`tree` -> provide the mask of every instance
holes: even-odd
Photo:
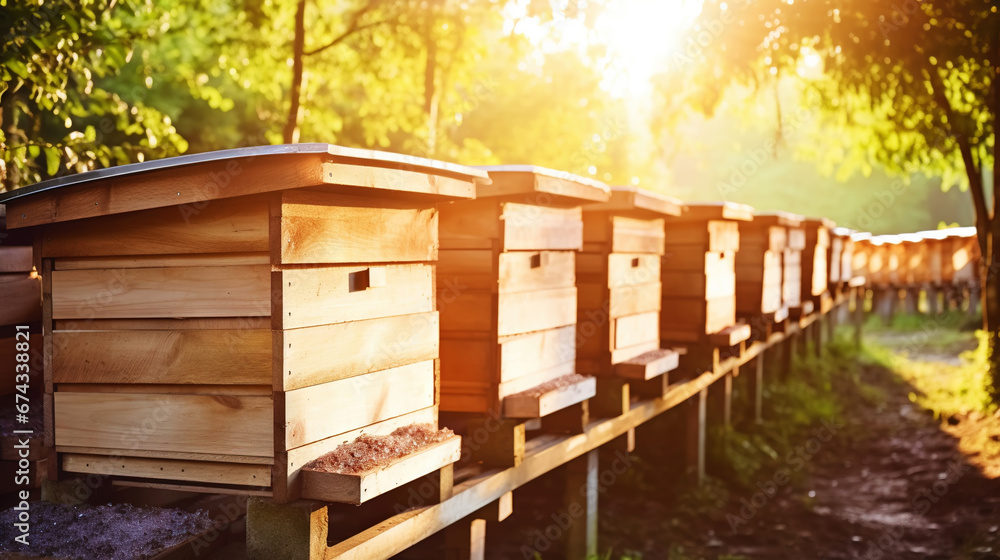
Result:
[[[4,16],[0,22],[3,49],[0,53],[0,160],[0,177],[5,191],[70,171],[77,172],[109,165],[181,153],[186,149],[186,144],[163,113],[142,102],[147,86],[139,83],[126,94],[101,87],[101,79],[116,74],[129,63],[132,53],[131,47],[137,37],[155,35],[150,5],[130,1],[96,0],[24,0],[20,1],[0,0]]]
[[[819,107],[827,122],[841,133],[845,157],[839,163],[868,171],[874,164],[902,174],[931,171],[944,177],[946,187],[955,184],[970,191],[975,210],[978,238],[982,254],[983,317],[993,354],[993,390],[1000,395],[1000,197],[989,193],[1000,192],[1000,173],[994,173],[992,186],[984,182],[984,170],[992,168],[997,158],[997,117],[1000,111],[1000,16],[992,0],[873,1],[869,0],[775,0],[737,1],[707,0],[677,66],[688,74],[686,92],[663,88],[666,99],[681,99],[710,115],[731,85],[759,87],[783,76],[799,76],[806,81],[806,101]]]

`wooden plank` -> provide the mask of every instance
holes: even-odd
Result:
[[[455,463],[461,455],[461,437],[455,435],[443,441],[391,462],[386,466],[355,474],[328,473],[311,469],[303,469],[301,473],[303,483],[302,494],[303,498],[339,503],[359,505],[364,502],[435,471]]]
[[[26,273],[31,272],[34,266],[33,255],[33,246],[0,246],[0,274],[4,274],[22,272]]]
[[[275,461],[273,456],[267,457],[240,455],[230,455],[215,453],[209,453],[171,452],[159,450],[153,451],[137,449],[69,446],[56,446],[55,451],[59,453],[71,453],[83,455],[95,455],[129,457],[138,457],[214,463],[237,463],[261,465],[274,465]]]
[[[582,249],[583,235],[582,211],[579,207],[569,208],[560,208],[507,202],[502,204],[501,212],[503,249],[507,251],[516,250],[539,251],[548,250],[567,250],[578,251]]]
[[[363,376],[344,379],[286,392],[284,396],[284,415],[280,422],[284,432],[285,451],[345,432],[433,405],[435,398],[434,361],[425,361],[368,374]]]
[[[282,331],[274,331],[275,348],[281,350],[280,361],[281,381],[274,389],[287,391],[439,358],[439,319],[437,311],[418,314],[404,315]]]
[[[504,383],[520,377],[538,371],[547,370],[573,359],[576,349],[576,330],[573,325],[564,327],[525,334],[501,340],[499,346],[499,380]]]
[[[499,336],[507,336],[561,327],[575,324],[577,307],[577,289],[573,287],[500,294],[498,298],[498,315],[497,332]]]
[[[734,346],[748,339],[751,335],[751,326],[744,324],[727,327],[717,332],[710,334],[709,341],[718,346],[725,347]]]
[[[264,198],[251,197],[215,202],[198,208],[188,205],[173,206],[91,219],[79,222],[49,226],[44,229],[42,251],[44,257],[75,257],[141,255],[176,255],[180,254],[264,252],[268,251],[268,204]]]
[[[471,248],[468,244],[475,241],[492,240],[499,240],[502,235],[500,217],[501,211],[500,204],[497,200],[489,198],[481,198],[476,200],[458,201],[440,205],[440,239],[442,248]],[[491,248],[488,243],[484,248]]]
[[[414,424],[437,424],[438,414],[436,407],[429,407],[385,420],[283,452],[278,451],[274,479],[274,491],[286,500],[300,499],[302,486],[301,470],[303,466],[325,454],[333,451],[339,446],[353,441],[362,435],[387,435],[398,428]]]
[[[275,328],[288,329],[434,311],[434,270],[431,264],[394,264],[390,265],[363,266],[351,265],[278,270],[271,273],[273,286],[281,289],[280,308],[274,311]],[[369,274],[372,269],[384,271],[384,286],[367,286]]]
[[[266,465],[223,463],[130,457],[72,454],[64,453],[61,455],[62,469],[68,472],[83,473],[166,480],[266,487],[271,485],[271,467]]]
[[[658,349],[641,355],[626,361],[615,364],[614,371],[617,376],[628,379],[649,380],[673,370],[679,366],[679,354],[671,349]]]
[[[124,330],[162,330],[171,331],[194,330],[238,330],[271,329],[271,320],[269,316],[263,317],[217,317],[195,318],[153,318],[139,319],[123,318],[101,319],[79,319],[58,320],[54,322],[54,329],[62,331],[82,331],[97,330],[101,331]]]
[[[496,326],[494,320],[498,296],[487,291],[481,290],[469,290],[456,293],[451,293],[449,298],[438,297],[438,307],[440,314],[442,337],[452,333],[495,333]]]
[[[16,278],[0,279],[0,291],[3,295],[4,302],[0,309],[0,325],[21,325],[40,321],[42,317],[41,299],[42,291],[41,278],[18,274]]]
[[[664,220],[660,219],[650,220],[645,220],[614,215],[611,219],[612,225],[612,239],[611,248],[613,252],[634,253],[644,253],[662,255],[665,250]]]
[[[657,255],[628,253],[613,253],[608,256],[608,266],[607,279],[609,288],[615,288],[653,283],[661,281],[661,260]]]
[[[543,369],[536,369],[529,373],[517,377],[509,381],[501,382],[496,390],[497,398],[501,400],[507,396],[523,392],[563,376],[575,373],[577,372],[575,359]]]
[[[621,317],[614,320],[614,348],[624,348],[634,346],[646,342],[658,340],[659,312],[647,312],[639,314]]]
[[[700,272],[705,270],[706,262],[706,258],[713,253],[708,253],[705,248],[699,245],[676,245],[667,243],[662,261],[662,269],[672,271],[685,271]],[[668,234],[668,241],[671,239]]]
[[[454,286],[459,290],[488,290],[495,293],[498,289],[498,262],[493,251],[489,249],[443,249],[439,251],[437,266],[437,286]]]
[[[445,337],[441,339],[440,360],[441,382],[441,409],[449,411],[483,412],[489,409],[495,401],[497,344],[495,338],[489,337],[477,339],[453,339]]]
[[[252,385],[271,384],[271,330],[256,330],[160,331],[54,331],[53,379],[54,383],[97,383],[232,384]]]
[[[635,286],[626,286],[610,290],[609,299],[604,299],[609,290],[604,286],[592,284],[578,284],[579,298],[578,306],[582,309],[606,309],[610,319],[647,312],[660,310],[661,300],[661,284],[657,282]]]
[[[131,447],[137,449],[261,456],[273,456],[273,430],[272,398],[259,396],[140,394],[79,393],[57,391],[54,396],[55,444],[63,446],[103,447]]]
[[[271,312],[269,267],[261,265],[217,267],[79,270],[54,271],[52,275],[53,289],[53,316],[57,319],[119,318],[268,316]]]
[[[525,252],[500,252],[498,263],[498,289],[500,293],[509,293],[573,287],[575,283],[575,253],[571,251],[555,251]]]
[[[456,178],[445,175],[426,173],[413,169],[394,169],[382,166],[375,162],[359,160],[359,165],[336,162],[323,162],[322,167],[322,179],[326,184],[354,187],[364,187],[374,190],[373,195],[381,199],[387,195],[386,191],[395,191],[465,198],[473,198],[476,194],[475,185],[471,177]]]
[[[270,265],[270,255],[266,252],[249,252],[245,253],[224,253],[185,255],[147,255],[111,257],[98,256],[94,257],[70,257],[58,258],[54,260],[54,269],[59,270],[140,268],[218,266],[263,265]]]
[[[531,166],[512,166],[522,169],[510,169],[511,166],[485,166],[492,180],[491,184],[478,186],[477,197],[502,197],[522,195],[540,204],[559,202],[576,203],[587,201],[597,201],[602,202],[608,200],[609,190],[607,186],[601,183],[567,173]]]
[[[433,205],[400,202],[388,199],[347,196],[306,191],[284,191],[279,215],[273,217],[272,227],[279,232],[280,246],[271,247],[273,263],[317,263],[412,262],[437,260],[438,236],[438,211]]]
[[[587,377],[569,385],[538,394],[529,391],[524,393],[506,396],[503,400],[503,415],[507,418],[540,418],[562,409],[581,402],[596,395],[596,380],[592,377]]]

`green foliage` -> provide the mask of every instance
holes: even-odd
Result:
[[[680,67],[685,79],[681,82],[675,72],[664,75],[660,89],[668,106],[684,105],[711,115],[727,101],[726,92],[737,86],[754,89],[775,86],[781,78],[794,77],[799,84],[793,102],[816,108],[824,136],[823,153],[804,151],[808,157],[826,161],[828,171],[844,178],[855,172],[868,176],[876,165],[900,174],[928,173],[942,177],[944,188],[979,180],[981,168],[991,167],[995,112],[991,91],[994,64],[1000,51],[1000,15],[994,2],[987,0],[942,0],[894,3],[849,0],[838,3],[776,0],[733,2],[707,0],[687,46],[688,63]],[[795,111],[778,112],[778,141],[785,135],[781,120]],[[966,149],[968,160],[964,163],[959,147]]]
[[[157,35],[152,4],[133,1],[85,0],[79,1],[1,0],[0,7],[5,12],[0,24],[3,48],[0,58],[0,103],[3,126],[0,136],[0,151],[4,155],[0,175],[4,188],[8,189],[71,171],[78,171],[183,152],[187,145],[163,113],[142,101],[147,85],[135,85],[127,96],[105,85],[105,80],[122,72],[128,65],[133,53],[132,46],[138,37]]]
[[[921,407],[933,412],[936,417],[946,417],[952,414],[973,412],[992,413],[996,408],[989,396],[987,334],[981,330],[975,333],[957,331],[953,325],[943,325],[906,337],[880,335],[866,343],[862,359],[871,364],[877,364],[893,370],[903,381],[913,386],[909,399]],[[973,349],[962,353],[958,363],[942,360],[942,354],[952,354],[962,346]]]

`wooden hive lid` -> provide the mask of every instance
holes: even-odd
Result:
[[[569,173],[531,165],[497,165],[495,166],[478,166],[477,169],[487,172],[492,182],[488,184],[479,184],[477,188],[477,197],[507,197],[523,195],[547,195],[544,200],[539,196],[535,202],[543,205],[547,203],[577,205],[588,202],[607,202],[610,197],[610,187],[602,182]]]
[[[815,227],[817,228],[821,227],[830,230],[832,230],[837,227],[835,222],[827,218],[819,217],[807,217],[804,221],[804,225],[811,228]]]
[[[833,229],[833,235],[845,239],[849,239],[853,240],[853,236],[856,232],[846,227],[838,226]]]
[[[940,231],[945,233],[946,237],[953,238],[964,238],[977,237],[976,227],[969,227],[963,227],[947,228]]]
[[[721,202],[708,202],[686,203],[686,210],[678,220],[697,222],[706,222],[712,220],[725,220],[750,222],[754,220],[754,212],[752,206],[726,201]]]
[[[583,207],[584,211],[610,211],[654,217],[671,216],[679,216],[683,213],[685,206],[682,201],[647,190],[628,186],[613,186],[611,190],[609,201],[590,204]]]
[[[324,187],[366,190],[371,194],[387,195],[392,193],[438,198],[474,198],[476,184],[489,183],[488,174],[475,168],[406,155],[344,147],[323,143],[297,144],[249,147],[180,156],[96,170],[48,180],[0,195],[0,200],[9,210],[7,227],[13,228],[123,213],[158,207],[198,203],[238,196],[308,187]]]
[[[781,226],[794,228],[801,227],[805,217],[794,213],[779,211],[772,212],[755,213],[754,218],[754,223],[764,226]]]
[[[872,234],[869,232],[855,232],[851,234],[852,241],[856,242],[870,242],[872,238]]]

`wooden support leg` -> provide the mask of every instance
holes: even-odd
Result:
[[[566,530],[566,560],[585,560],[597,555],[598,492],[599,476],[599,451],[595,449],[569,462],[566,467],[566,497],[565,501],[569,518],[569,525]]]
[[[939,315],[940,311],[939,298],[940,300],[940,289],[936,286],[928,286],[926,289],[926,295],[928,310],[928,314],[935,316]]]
[[[905,309],[906,313],[911,314],[919,313],[919,295],[920,291],[919,288],[909,287],[904,290],[905,296]]]
[[[854,339],[855,347],[860,351],[862,344],[862,330],[865,318],[864,307],[864,301],[866,293],[866,289],[862,288],[859,290],[853,315],[854,331]]]
[[[318,502],[302,500],[284,504],[278,504],[268,499],[253,497],[248,501],[246,518],[247,534],[247,560],[271,560],[277,558],[285,560],[319,560],[325,558],[327,544],[328,514],[326,505]]]
[[[705,479],[706,467],[706,434],[708,389],[703,387],[698,396],[698,413],[697,454],[696,478],[699,485],[703,483]]]
[[[819,318],[818,323],[814,323],[812,327],[813,331],[813,350],[817,358],[821,358],[823,345],[825,344],[824,336],[824,332],[826,324],[829,319],[829,315],[824,315]]]
[[[764,383],[764,372],[765,356],[763,350],[755,360],[755,372],[752,385],[753,389],[754,417],[755,424],[762,424],[763,393]]]
[[[797,351],[798,333],[795,333],[786,338],[782,345],[781,362],[780,373],[782,379],[787,379],[791,374],[793,365],[794,357]]]
[[[975,315],[978,311],[980,300],[980,290],[978,286],[972,286],[969,290],[969,304],[967,310],[967,315]]]
[[[709,398],[707,417],[712,424],[721,425],[727,428],[731,425],[731,415],[733,380],[733,374],[726,374],[710,386],[708,390]]]
[[[469,517],[449,526],[445,531],[445,543],[444,558],[448,560],[484,560],[486,547],[486,520],[474,517]]]
[[[796,336],[796,346],[799,353],[800,357],[804,359],[808,357],[809,349],[809,344],[812,339],[813,324],[811,324],[801,331],[801,340],[798,340],[800,337]]]
[[[628,412],[630,405],[630,383],[617,377],[607,376],[596,376],[596,395],[590,401],[590,414],[596,418],[612,418],[620,416]]]
[[[524,457],[525,451],[525,425],[523,421],[507,419],[485,418],[469,420],[463,443],[471,453],[472,458],[489,466],[500,467],[511,467],[520,465]]]

